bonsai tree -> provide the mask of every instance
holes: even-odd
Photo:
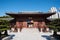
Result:
[[[57,34],[57,29],[55,27],[53,34],[53,36],[56,36]]]
[[[2,40],[1,37],[1,29],[0,32],[0,40]]]
[[[54,30],[53,35],[54,36],[58,35],[57,34],[57,31],[60,30],[60,19],[55,19],[52,21],[48,24],[46,24],[50,26],[48,27]]]
[[[4,35],[8,35],[7,31],[6,29]]]
[[[2,16],[1,18],[0,16],[0,40],[2,40],[3,37],[8,36],[7,30],[9,29],[8,25],[9,27],[9,20],[6,20],[6,18],[12,18],[9,16]],[[1,32],[2,32],[5,31],[4,35],[3,33],[2,35]],[[3,20],[3,18],[4,18],[4,19]]]
[[[9,21],[5,20],[1,20],[0,18],[0,22],[3,22],[0,24],[0,38],[2,38],[6,36],[8,36],[7,30],[10,28],[6,26],[9,26]],[[5,31],[4,35],[3,33],[2,35],[1,32],[2,32]]]
[[[1,30],[0,32],[0,38],[1,36]]]

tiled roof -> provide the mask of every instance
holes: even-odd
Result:
[[[21,12],[15,13],[12,12],[8,13],[5,14],[47,14],[52,12]]]

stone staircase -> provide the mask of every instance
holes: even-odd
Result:
[[[38,33],[39,32],[38,28],[23,28],[21,32],[28,33]]]

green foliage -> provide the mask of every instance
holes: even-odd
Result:
[[[54,29],[56,27],[52,25],[47,25],[50,29]]]
[[[6,26],[8,25],[0,25],[0,31],[3,31],[8,29],[10,28]]]
[[[13,18],[10,16],[0,16],[0,18]]]
[[[0,25],[7,25],[8,26],[9,25],[9,21],[5,20],[0,20],[1,24],[0,22]]]
[[[1,36],[2,38],[8,35],[7,32],[7,31],[9,28],[9,21],[8,20],[4,20],[0,19],[0,38]],[[4,17],[0,17],[1,18],[11,18],[8,16],[2,16]],[[5,32],[4,34],[1,34],[2,31],[6,31]]]
[[[56,19],[54,20],[48,24],[47,24],[49,28],[56,30],[60,30],[60,19]]]
[[[3,31],[9,29],[8,25],[9,27],[9,21],[5,20],[0,20],[0,31]]]

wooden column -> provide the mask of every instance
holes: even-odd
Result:
[[[38,22],[34,22],[34,28],[38,28]]]
[[[16,24],[17,31],[19,27],[20,31],[22,30],[22,25],[23,27],[22,22],[17,21]]]
[[[23,28],[27,28],[27,22],[23,22]]]

